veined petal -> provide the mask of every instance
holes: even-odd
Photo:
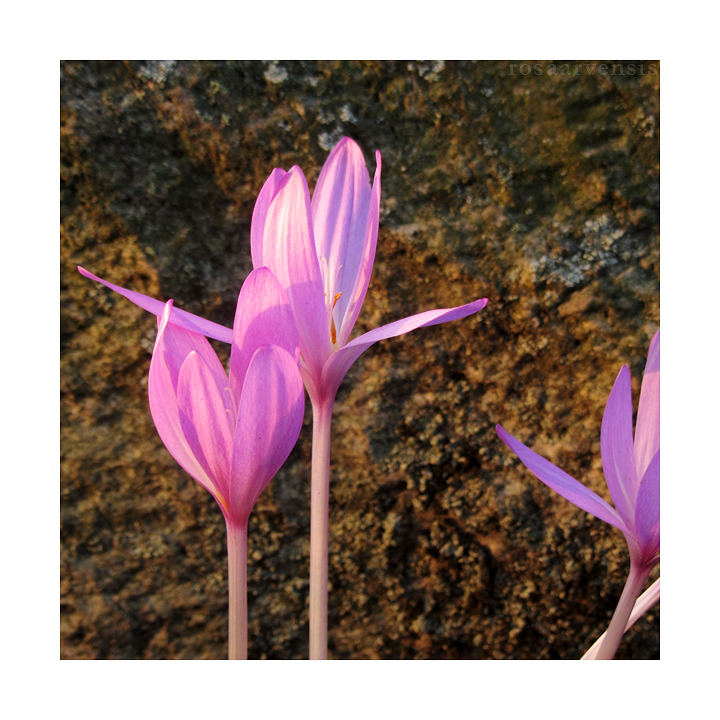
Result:
[[[234,428],[236,413],[236,406],[231,391],[227,375],[214,350],[204,336],[187,330],[179,326],[172,324],[172,317],[175,312],[174,307],[170,315],[169,324],[164,333],[164,359],[167,367],[174,392],[177,396],[180,371],[185,360],[192,352],[196,352],[200,357],[211,374],[217,387],[221,390],[224,407],[227,411],[228,424],[231,432]]]
[[[399,336],[421,327],[425,327],[466,317],[484,308],[488,301],[484,298],[465,305],[450,309],[440,309],[428,311],[399,320],[368,332],[356,338],[332,354],[325,365],[322,376],[322,386],[326,388],[332,388],[336,391],[344,375],[355,360],[368,348],[376,342],[383,339]]]
[[[170,323],[200,334],[228,343],[232,343],[232,330],[183,310],[173,307]],[[86,277],[102,284],[125,297],[143,309],[159,317],[163,314],[165,303],[145,295],[122,288],[101,278],[78,266],[78,271]]]
[[[310,214],[310,199],[306,181],[300,169],[294,166],[290,171],[279,179],[266,214],[261,248],[253,247],[253,263],[260,262],[272,272],[286,292],[295,320],[300,348],[305,363],[319,376],[330,349],[330,341],[325,302],[323,296],[323,284],[314,242]]]
[[[496,431],[505,444],[514,452],[528,469],[542,482],[580,508],[626,533],[627,527],[615,509],[599,496],[572,477],[527,447],[504,430],[500,425],[496,425]]]
[[[233,443],[227,415],[230,411],[226,410],[223,403],[222,392],[209,369],[198,353],[193,351],[187,356],[180,369],[177,391],[177,400],[181,426],[194,456],[212,479],[224,497],[228,498],[228,484],[230,473]]]
[[[363,262],[371,194],[369,176],[362,152],[354,141],[346,137],[339,142],[328,157],[321,171],[312,199],[312,217],[317,256],[326,261],[326,293],[328,287],[333,297],[339,296],[334,310],[337,327],[341,326],[346,310],[356,284],[356,280]]]
[[[235,432],[230,490],[230,504],[233,517],[239,521],[245,521],[261,492],[284,463],[295,444],[301,430],[304,412],[304,393],[302,379],[295,359],[283,349],[269,344],[258,349],[250,362],[243,387]]]
[[[352,290],[345,303],[338,308],[340,311],[337,316],[340,320],[339,343],[341,347],[346,344],[363,304],[367,291],[373,267],[376,251],[379,223],[379,213],[381,189],[381,154],[376,150],[376,169],[370,197],[370,203],[362,246],[362,254]],[[342,301],[342,297],[338,300]]]
[[[269,207],[277,192],[278,187],[282,179],[287,173],[283,170],[276,167],[266,181],[256,201],[253,213],[251,225],[251,249],[253,265],[256,269],[266,264],[263,260],[263,250],[265,223]]]
[[[659,552],[660,540],[660,451],[659,449],[649,464],[641,480],[638,491],[635,515],[635,522],[637,539],[644,557],[647,560]]]
[[[603,417],[601,431],[601,452],[604,474],[612,498],[617,510],[628,528],[634,530],[635,513],[638,485],[635,463],[632,428],[632,399],[630,370],[624,365],[619,372],[607,402]]]
[[[660,446],[660,330],[658,330],[651,342],[642,382],[636,425],[635,442],[635,456],[637,477],[642,477]]]
[[[256,350],[263,345],[273,344],[283,348],[294,357],[298,345],[297,334],[293,317],[287,297],[280,284],[270,270],[265,267],[261,267],[252,271],[242,286],[238,299],[233,331],[234,335],[230,363],[230,384],[235,402],[235,407],[239,407],[243,383],[249,364]]]
[[[165,342],[167,335],[179,329],[168,323],[173,300],[167,303],[166,308],[159,320],[159,328],[150,366],[148,389],[151,414],[161,439],[172,456],[196,481],[212,494],[225,513],[227,508],[219,489],[190,449],[181,425],[175,389],[176,385],[172,380],[168,366],[165,360],[166,354]]]

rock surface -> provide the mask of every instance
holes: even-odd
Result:
[[[505,62],[67,62],[62,65],[61,404],[61,657],[66,658],[222,658],[227,656],[227,574],[224,521],[212,498],[174,462],[157,435],[147,405],[147,376],[156,327],[154,318],[75,271],[78,264],[103,277],[230,326],[240,285],[251,268],[249,236],[254,199],[273,167],[301,166],[312,188],[328,152],[344,134],[360,143],[373,173],[375,148],[383,155],[381,224],[374,273],[355,334],[416,312],[489,297],[488,307],[475,316],[380,343],[364,354],[346,376],[335,405],[331,472],[329,641],[331,658],[577,659],[607,626],[630,564],[622,534],[557,496],[526,471],[495,435],[496,422],[609,500],[600,459],[600,424],[606,399],[623,362],[632,370],[635,408],[648,345],[659,324],[659,64],[612,75],[589,70],[520,74]],[[249,536],[249,653],[252,658],[307,658],[310,420],[309,405],[303,432],[290,458],[260,499],[251,517]],[[659,605],[625,635],[619,658],[659,658]]]

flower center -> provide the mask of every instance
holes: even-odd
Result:
[[[324,295],[330,339],[333,352],[338,349],[337,344],[337,327],[335,322],[334,313],[336,305],[343,292],[334,292],[336,287],[341,266],[336,269],[332,270],[326,258],[320,257],[320,267],[323,278],[324,291]]]

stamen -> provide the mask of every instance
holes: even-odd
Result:
[[[334,346],[337,340],[336,335],[336,329],[334,319],[332,316],[331,321],[331,342]]]

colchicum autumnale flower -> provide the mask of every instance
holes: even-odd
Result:
[[[488,299],[480,299],[457,308],[432,310],[396,321],[349,340],[367,292],[376,250],[379,222],[381,155],[376,151],[376,169],[372,187],[362,152],[354,141],[344,137],[334,149],[323,166],[311,200],[307,182],[300,168],[294,167],[288,172],[275,168],[262,189],[253,212],[251,235],[253,265],[269,267],[286,291],[298,331],[303,379],[313,406],[313,444],[311,498],[310,594],[310,659],[327,658],[327,596],[330,433],[332,412],[336,394],[344,375],[355,360],[375,342],[407,333],[415,329],[465,317],[483,308]]]
[[[296,358],[297,343],[294,325],[284,293],[268,269],[262,268],[250,273],[240,292],[233,331],[229,378],[205,336],[172,323],[172,300],[167,303],[158,322],[159,329],[151,361],[148,388],[151,413],[161,439],[178,463],[215,498],[225,517],[228,536],[230,610],[229,659],[245,659],[247,655],[246,561],[248,517],[259,495],[285,461],[299,436],[304,414],[304,392]]]
[[[604,473],[614,507],[566,473],[531,450],[497,425],[498,435],[538,479],[585,511],[621,530],[629,547],[631,567],[626,585],[604,640],[597,654],[597,659],[613,659],[636,600],[651,571],[659,561],[660,555],[660,333],[659,329],[651,342],[642,383],[634,442],[632,428],[632,400],[630,371],[626,365],[621,368],[607,402],[601,428],[601,451]]]

